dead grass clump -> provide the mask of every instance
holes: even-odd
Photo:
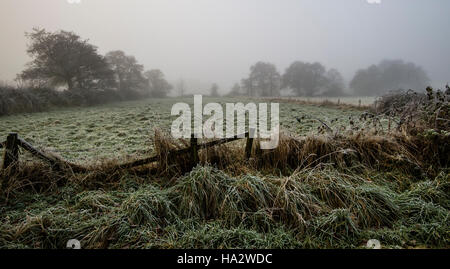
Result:
[[[301,247],[301,242],[298,241],[292,233],[280,228],[275,229],[270,233],[260,232],[240,226],[236,226],[229,228],[223,226],[227,225],[221,221],[213,221],[199,225],[196,225],[192,227],[182,227],[186,230],[181,232],[178,228],[172,232],[177,235],[175,242],[167,242],[172,246],[173,244],[175,248],[186,249],[211,249],[230,249],[234,248],[249,249],[282,248],[290,248]]]
[[[56,190],[58,186],[61,186],[67,183],[68,177],[63,174],[62,172],[53,170],[52,168],[39,162],[27,162],[25,163],[19,163],[14,166],[18,169],[11,169],[14,167],[10,167],[7,169],[0,169],[0,195],[7,200],[8,197],[18,195],[23,192],[30,190],[36,192],[35,193]]]
[[[449,191],[450,183],[448,179],[450,174],[443,175],[445,174],[442,174],[433,180],[422,181],[413,184],[407,192],[408,196],[422,199],[423,201],[428,202],[439,204],[448,209],[450,209],[450,193]]]
[[[85,167],[87,169],[82,173],[74,173],[70,170],[65,170],[65,176],[69,178],[69,182],[88,190],[109,189],[107,190],[121,188],[126,186],[135,188],[147,181],[151,178],[156,175],[154,167],[148,165],[144,165],[140,167],[131,168],[118,162],[120,160],[115,159],[111,160],[102,160]],[[128,159],[127,164],[133,162]]]
[[[230,223],[239,223],[247,221],[249,225],[258,224],[262,224],[262,226],[267,226],[266,223],[271,217],[267,215],[267,209],[270,208],[273,200],[273,187],[271,183],[259,177],[250,175],[246,175],[238,178],[231,178],[231,183],[228,187],[223,201],[220,208],[221,218],[226,220]]]
[[[354,185],[360,184],[365,181],[360,178],[342,173],[328,166],[324,168],[315,168],[298,170],[293,176],[296,181],[306,184],[311,187],[311,192],[327,205],[331,208],[340,208],[349,207],[349,205],[352,201],[355,194]]]
[[[252,226],[256,224],[262,224],[268,228],[272,219],[270,214],[273,203],[274,187],[270,182],[255,176],[231,177],[219,170],[210,166],[197,166],[191,173],[180,179],[171,192],[175,197],[175,202],[178,206],[179,214],[187,218],[212,219],[220,219],[231,225],[235,225],[243,223]]]
[[[192,161],[189,154],[171,154],[171,152],[185,148],[189,147],[189,142],[183,139],[176,140],[171,136],[162,132],[158,129],[155,129],[155,135],[154,139],[155,149],[156,154],[158,157],[158,165],[157,169],[159,174],[164,175],[179,175],[189,171],[192,167]]]
[[[243,155],[243,147],[242,143],[237,141],[232,143],[220,145],[208,148],[200,147],[199,155],[200,163],[204,165],[209,164],[214,166],[220,169],[230,171],[239,171],[244,164]],[[202,143],[208,142],[204,140]]]
[[[340,208],[332,210],[329,214],[321,216],[312,220],[310,223],[310,227],[307,232],[307,236],[305,244],[310,247],[315,248],[319,246],[331,248],[334,248],[338,246],[343,247],[351,247],[359,236],[360,230],[357,226],[356,222],[356,218],[348,209]]]
[[[170,135],[164,133],[157,129],[155,129],[155,150],[158,157],[157,170],[159,175],[167,177],[179,176],[191,171],[195,164],[189,149],[191,141],[183,139],[176,140]],[[203,140],[198,139],[198,151],[199,163],[204,165],[209,164],[224,170],[233,170],[237,171],[241,168],[243,159],[243,151],[241,147],[236,147],[235,144],[230,143],[226,145],[215,145],[217,146],[206,148],[200,146],[210,140],[205,139]],[[173,153],[178,150],[182,150],[182,153]]]
[[[175,214],[173,210],[174,206],[168,197],[168,190],[162,190],[153,185],[149,185],[144,188],[142,188],[135,192],[130,194],[128,198],[122,203],[121,210],[128,218],[132,225],[140,225],[147,224],[152,226],[157,225],[165,225],[175,218]]]
[[[272,217],[284,224],[299,228],[301,230],[305,229],[306,221],[326,210],[323,203],[313,194],[311,185],[302,182],[296,179],[296,175],[294,175],[289,177],[274,179],[272,181],[275,187],[272,205],[270,209]]]
[[[279,142],[278,146],[272,150],[262,150],[260,147],[260,139],[256,139],[254,146],[253,155],[255,160],[254,161],[258,169],[262,169],[269,170],[277,169],[283,172],[286,172],[286,169],[299,166],[299,154],[300,154],[302,145],[300,141],[283,133],[280,133]]]
[[[323,211],[329,209],[348,208],[355,218],[355,224],[361,228],[391,226],[399,217],[399,208],[394,202],[396,197],[394,193],[388,189],[374,184],[373,183],[350,172],[343,173],[329,167],[327,168],[320,168],[301,170],[295,174],[296,180],[310,186],[310,192],[316,196],[323,205]]]
[[[86,173],[80,174],[71,174],[69,173],[65,175],[70,178],[70,182],[78,185],[85,189],[95,190],[102,188],[110,188],[114,186],[118,185],[121,180],[129,175],[126,170],[111,169],[107,168],[103,169],[100,167],[95,168],[97,169],[90,170]]]
[[[402,212],[405,217],[404,224],[407,225],[414,223],[426,224],[427,223],[440,223],[441,225],[448,226],[448,221],[450,218],[449,208],[450,204],[450,195],[448,191],[449,186],[448,173],[443,173],[433,180],[422,181],[412,184],[409,189],[399,194],[395,201],[399,206]]]
[[[412,136],[408,135],[402,136],[397,137],[397,140],[408,148],[412,154],[415,154],[419,160],[423,163],[426,168],[426,172],[431,174],[435,176],[437,172],[443,168],[446,168],[450,166],[450,160],[448,152],[450,152],[450,133],[445,134],[436,132],[433,130],[428,130],[416,135]]]
[[[75,237],[82,242],[82,248],[104,248],[108,246],[110,241],[116,233],[117,225],[120,220],[120,216],[116,214],[109,214],[100,216],[92,214],[86,211],[73,212],[62,207],[53,207],[37,215],[29,216],[21,223],[12,227],[11,234],[15,241],[34,248],[65,248],[66,241]]]
[[[185,217],[192,218],[211,219],[219,216],[223,202],[226,198],[226,194],[229,187],[233,182],[228,175],[219,170],[209,166],[196,166],[190,173],[179,179],[171,192],[171,194],[175,195],[176,204],[178,205],[179,214]]]
[[[104,214],[102,213],[110,212],[120,205],[120,199],[119,199],[113,195],[115,193],[108,193],[103,190],[97,190],[95,191],[86,191],[79,194],[75,197],[76,203],[74,208],[78,210],[89,210],[95,213]]]
[[[403,212],[408,218],[405,222],[405,224],[415,224],[419,223],[421,224],[434,223],[438,223],[447,227],[449,226],[448,223],[450,220],[450,216],[449,212],[439,205],[435,204],[431,202],[425,202],[419,199],[410,199],[406,200],[402,197],[398,200],[403,210]]]
[[[421,164],[417,159],[415,155],[414,147],[406,140],[400,141],[393,137],[385,136],[365,135],[359,133],[351,136],[312,136],[299,138],[283,135],[280,136],[280,142],[278,148],[271,150],[260,150],[258,142],[255,151],[256,164],[258,168],[268,170],[275,168],[285,172],[288,166],[292,170],[299,168],[306,168],[313,167],[321,163],[330,163],[339,168],[346,168],[354,166],[363,165],[374,168],[391,169],[420,170]],[[409,148],[404,144],[408,144]]]
[[[352,202],[349,206],[350,210],[357,216],[359,227],[365,228],[374,227],[378,228],[383,227],[391,227],[400,217],[400,207],[395,203],[397,195],[388,189],[372,184],[368,183],[359,186],[355,188],[355,195]]]

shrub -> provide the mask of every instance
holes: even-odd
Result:
[[[399,128],[403,127],[414,130],[417,128],[424,129],[432,129],[440,131],[450,131],[450,88],[447,84],[445,92],[440,90],[434,90],[430,87],[426,88],[426,93],[418,93],[411,90],[407,91],[395,91],[383,96],[378,100],[376,102],[376,111],[381,114],[385,114],[399,119],[398,124]]]
[[[104,90],[100,89],[78,89],[59,91],[49,88],[18,88],[10,86],[0,86],[0,116],[21,113],[29,113],[46,111],[56,107],[75,106],[90,106],[94,105],[114,102],[124,100],[140,98],[142,96],[132,95],[123,95],[117,91],[108,89]]]

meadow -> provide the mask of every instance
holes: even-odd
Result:
[[[56,110],[49,112],[29,113],[10,116],[0,117],[0,141],[5,141],[8,132],[16,132],[23,138],[36,146],[59,155],[68,160],[83,163],[101,159],[125,158],[132,155],[139,156],[151,153],[153,149],[153,137],[155,127],[170,133],[170,127],[176,116],[171,116],[172,105],[179,102],[184,102],[193,105],[193,98],[168,98],[166,99],[147,99],[139,101],[124,102],[90,107],[80,107]],[[303,135],[317,132],[317,128],[321,126],[320,119],[328,123],[332,126],[348,126],[349,121],[358,119],[361,112],[356,110],[340,110],[331,108],[309,105],[302,105],[291,103],[282,103],[280,107],[280,116],[281,128],[294,134]],[[234,98],[205,98],[203,102],[216,102],[221,104],[243,102],[266,102],[246,98],[242,99]],[[307,117],[300,124],[295,118]],[[208,119],[205,115],[204,120]]]
[[[250,160],[244,158],[242,141],[200,152],[200,164],[187,171],[183,165],[190,161],[188,157],[169,158],[167,152],[178,143],[166,135],[174,118],[170,114],[171,105],[181,101],[193,104],[193,98],[164,99],[150,99],[91,107],[61,109],[50,112],[0,117],[0,141],[4,140],[8,132],[14,131],[37,147],[82,165],[88,165],[93,169],[83,174],[57,170],[26,155],[21,155],[21,169],[13,175],[7,170],[1,172],[0,248],[65,248],[69,239],[79,239],[82,248],[365,248],[369,239],[380,240],[382,248],[448,248],[450,244],[450,178],[448,168],[448,135],[442,138],[405,135],[401,133],[389,133],[389,118],[368,119],[365,110],[350,106],[335,107],[291,102],[280,103],[280,119],[283,132],[279,148],[265,153],[255,146]],[[110,164],[153,154],[160,156],[159,164],[136,169],[114,169]],[[243,102],[260,101],[246,98],[208,99],[203,102]],[[331,129],[332,133],[323,130],[324,123]]]
[[[371,105],[375,102],[376,98],[377,97],[361,97],[357,96],[335,97],[328,97],[324,96],[312,97],[296,97],[292,96],[294,97],[283,97],[282,99],[293,101],[302,101],[312,103],[319,103],[328,102],[344,104],[352,105],[356,106],[360,105],[363,106],[367,106]]]

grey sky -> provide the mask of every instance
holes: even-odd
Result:
[[[216,82],[226,91],[235,82],[247,75],[249,66],[259,60],[274,62],[281,73],[293,60],[320,61],[328,67],[339,68],[348,82],[357,69],[378,62],[384,58],[400,58],[423,66],[433,81],[433,85],[441,87],[450,80],[450,0],[382,0],[382,4],[370,4],[365,0],[81,0],[81,4],[69,4],[67,0],[0,0],[0,80],[12,80],[28,60],[24,32],[36,27],[42,27],[48,30],[71,30],[98,46],[101,53],[118,49],[135,56],[147,69],[160,68],[172,81],[182,77],[189,81],[203,82],[200,87],[208,87],[209,83]]]

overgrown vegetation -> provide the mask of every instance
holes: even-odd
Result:
[[[368,239],[375,238],[380,240],[384,247],[448,247],[450,243],[449,224],[450,209],[449,174],[447,168],[438,169],[437,173],[418,174],[408,166],[427,167],[427,159],[400,165],[390,165],[389,157],[401,154],[404,149],[393,148],[389,154],[382,157],[369,148],[361,153],[360,160],[348,164],[337,154],[325,154],[319,163],[297,161],[297,169],[282,173],[273,159],[281,155],[255,157],[247,163],[240,148],[234,146],[227,151],[233,155],[234,164],[221,162],[222,170],[209,163],[215,156],[203,157],[201,164],[185,174],[173,175],[173,170],[165,176],[151,167],[129,170],[111,171],[107,164],[96,168],[94,172],[83,174],[54,171],[42,163],[24,164],[18,174],[10,175],[8,170],[2,172],[2,213],[0,239],[2,247],[15,248],[62,248],[68,239],[75,238],[81,240],[83,248],[235,248],[362,248]],[[310,151],[319,153],[325,147],[320,144],[309,144]],[[264,169],[260,173],[256,168],[263,164]],[[386,164],[378,163],[386,156]]]
[[[17,88],[10,86],[0,86],[0,116],[22,113],[27,113],[47,111],[52,109],[70,106],[88,106],[126,100],[126,99],[114,90],[99,90],[59,91],[49,88]]]
[[[32,178],[6,196],[2,194],[2,212],[0,240],[2,248],[63,248],[68,239],[75,238],[81,240],[83,248],[138,248],[147,247],[170,248],[299,248],[332,248],[363,247],[368,239],[375,238],[380,240],[384,247],[448,247],[450,242],[449,211],[449,174],[444,171],[434,178],[419,180],[408,176],[396,177],[391,175],[392,171],[380,175],[378,171],[368,169],[358,172],[349,170],[343,171],[328,165],[299,170],[289,176],[277,177],[270,175],[232,175],[208,165],[200,165],[190,172],[170,183],[158,181],[150,176],[137,179],[132,174],[124,171],[112,182],[95,182],[103,187],[94,189],[86,182],[80,182],[84,176],[64,175],[68,181],[59,187],[55,182],[54,186],[44,191],[34,186],[51,182],[36,182],[37,178]],[[46,175],[46,179],[50,181],[57,177],[43,165],[36,171]],[[20,176],[14,180],[24,180]]]
[[[122,51],[111,51],[104,56],[99,53],[97,47],[73,32],[59,30],[61,31],[50,32],[43,29],[34,29],[25,35],[28,39],[27,52],[31,59],[24,70],[16,76],[17,86],[0,85],[0,116],[18,113],[45,111],[56,107],[83,106],[107,103],[116,101],[131,100],[146,97],[165,97],[172,87],[166,80],[162,71],[157,69],[144,72],[144,66],[138,63],[134,56],[126,54]]]
[[[394,114],[352,112],[346,119],[349,126],[342,128],[343,123],[333,117],[311,116],[311,111],[317,107],[322,114],[328,108],[308,106],[310,117],[282,118],[282,124],[286,132],[281,136],[279,148],[269,151],[260,150],[257,139],[249,161],[244,156],[243,142],[239,141],[209,149],[200,149],[200,163],[194,167],[189,154],[172,157],[167,154],[171,150],[186,147],[188,141],[176,141],[158,130],[152,140],[159,159],[157,163],[133,169],[115,169],[117,161],[111,159],[85,163],[91,170],[85,173],[55,170],[40,161],[20,163],[16,173],[6,170],[0,172],[0,199],[1,205],[0,248],[64,248],[68,239],[79,239],[83,248],[364,248],[368,239],[378,239],[384,248],[450,248],[450,201],[449,144],[448,125],[436,126],[435,121],[426,121],[423,112],[411,114],[419,124],[402,124]],[[427,100],[419,108],[435,110],[439,98],[435,98],[431,106]],[[310,125],[316,132],[300,132],[296,125]],[[299,108],[294,104],[286,107],[292,114]],[[440,113],[440,117],[448,118],[448,114]]]
[[[448,132],[450,129],[450,86],[446,84],[446,91],[436,90],[430,87],[426,87],[426,93],[418,93],[414,91],[395,91],[379,98],[376,103],[376,109],[377,113],[398,118],[398,129],[402,128],[409,131],[420,132],[427,130],[433,132]]]

